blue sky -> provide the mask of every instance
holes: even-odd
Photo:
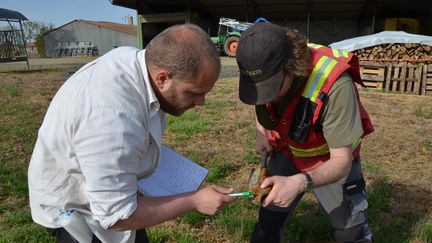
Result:
[[[46,23],[53,23],[56,28],[76,19],[80,19],[102,21],[107,21],[119,23],[127,23],[126,16],[133,16],[134,24],[136,24],[136,11],[134,10],[117,6],[111,4],[109,0],[0,0],[0,8],[3,8],[18,11],[32,21],[36,21]]]

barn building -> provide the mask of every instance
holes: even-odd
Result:
[[[197,24],[214,36],[218,34],[218,22],[221,17],[226,17],[248,22],[254,22],[258,17],[263,17],[270,21],[280,25],[296,29],[312,42],[326,45],[352,37],[376,33],[385,30],[401,30],[416,34],[432,35],[432,4],[427,0],[377,0],[373,1],[369,0],[221,0],[217,1],[207,0],[111,0],[112,4],[137,10],[139,21],[138,27],[141,33],[138,37],[143,46],[161,30],[171,25],[188,22]]]
[[[102,55],[119,46],[137,46],[137,34],[136,27],[130,19],[128,24],[122,24],[109,22],[82,20],[74,20],[47,33],[44,36],[46,55],[51,57],[74,56],[89,56]]]

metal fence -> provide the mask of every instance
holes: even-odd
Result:
[[[27,56],[26,49],[24,44],[24,40],[22,39],[22,35],[20,30],[4,30],[0,32],[0,62],[27,61]]]

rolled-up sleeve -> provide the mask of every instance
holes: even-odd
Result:
[[[91,211],[94,219],[100,222],[101,226],[106,229],[114,224],[119,220],[128,218],[137,208],[137,176],[140,171],[140,164],[147,147],[149,138],[142,121],[139,116],[120,108],[104,107],[98,107],[84,113],[75,129],[73,140],[75,147],[76,155],[80,165],[83,176],[85,179],[85,195],[88,199]]]

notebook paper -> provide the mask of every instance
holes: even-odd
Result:
[[[144,178],[138,181],[138,186],[139,190],[143,195],[151,197],[166,196],[178,194],[187,192],[196,191],[206,177],[208,170],[174,151],[164,145],[162,147],[162,156],[158,167],[153,174],[146,178]]]

